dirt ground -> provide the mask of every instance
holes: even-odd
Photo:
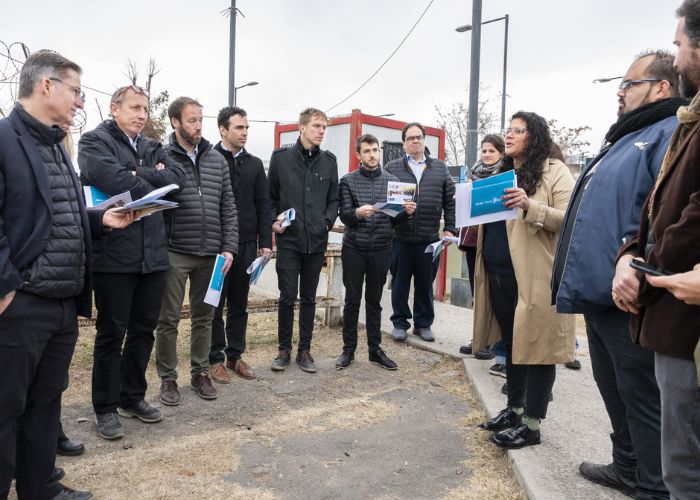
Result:
[[[369,364],[362,338],[353,366],[338,372],[333,365],[342,348],[341,331],[317,326],[312,348],[319,373],[305,374],[293,363],[285,373],[272,373],[268,367],[276,352],[276,314],[250,315],[249,346],[244,358],[256,371],[259,379],[249,382],[234,376],[230,385],[216,385],[220,396],[214,401],[202,401],[189,387],[189,320],[181,322],[179,380],[182,403],[176,408],[158,404],[159,380],[152,360],[148,371],[149,389],[146,399],[159,405],[166,418],[153,425],[122,417],[126,437],[110,442],[97,437],[90,401],[91,362],[94,327],[83,327],[70,374],[71,384],[63,399],[63,424],[69,437],[85,442],[87,454],[74,458],[59,458],[58,465],[66,470],[65,484],[73,488],[92,491],[97,498],[123,499],[150,498],[376,498],[525,499],[504,452],[487,443],[488,434],[475,427],[486,418],[466,380],[461,362],[386,340],[385,350],[400,366],[394,373]]]

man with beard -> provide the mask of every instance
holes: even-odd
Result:
[[[565,218],[555,260],[552,282],[553,300],[559,313],[582,313],[585,319],[593,373],[612,425],[612,464],[601,465],[584,462],[579,466],[580,473],[589,480],[641,498],[668,498],[661,471],[660,407],[659,392],[654,375],[653,353],[633,343],[629,334],[630,314],[616,308],[611,295],[611,282],[615,272],[615,259],[618,247],[635,236],[643,201],[652,189],[672,133],[677,124],[676,111],[685,101],[678,98],[678,78],[673,66],[673,55],[664,51],[652,51],[640,54],[626,72],[618,92],[618,121],[609,129],[603,148],[580,176],[573,192]]]
[[[117,415],[136,418],[147,423],[160,422],[162,413],[145,401],[147,386],[145,374],[151,352],[169,265],[163,213],[154,213],[121,230],[112,231],[101,241],[95,241],[93,253],[93,283],[97,312],[92,379],[92,399],[98,434],[105,439],[117,439],[123,437],[124,431]],[[155,189],[171,184],[183,185],[185,174],[183,168],[168,158],[160,143],[141,134],[148,117],[149,100],[144,90],[133,84],[118,89],[111,98],[110,109],[112,117],[81,137],[78,157],[83,185],[93,186],[110,196],[129,191],[134,201]]]
[[[655,368],[661,399],[661,457],[665,484],[673,498],[699,498],[700,490],[700,394],[693,355],[700,336],[700,307],[687,304],[665,289],[653,287],[646,279],[644,273],[636,273],[628,264],[634,258],[671,273],[687,273],[700,261],[700,247],[697,243],[700,230],[700,71],[700,0],[685,0],[676,12],[680,18],[673,43],[678,47],[674,64],[680,75],[682,95],[692,99],[690,104],[678,110],[679,125],[673,134],[656,183],[642,211],[638,235],[620,249],[613,289],[614,302],[623,311],[632,313],[631,329],[634,340],[654,352]],[[642,388],[637,388],[637,397],[644,397]]]
[[[170,104],[168,113],[174,132],[166,149],[170,158],[185,170],[186,176],[182,190],[171,198],[180,205],[164,213],[170,265],[156,333],[156,362],[158,374],[162,380],[160,400],[164,405],[177,406],[181,400],[177,384],[177,334],[186,285],[189,278],[189,301],[191,317],[191,387],[201,398],[209,400],[217,397],[216,389],[212,386],[209,374],[209,355],[211,343],[211,327],[215,308],[204,301],[218,253],[225,258],[224,273],[228,272],[238,248],[238,228],[236,207],[226,160],[202,136],[202,105],[188,97],[179,97]]]

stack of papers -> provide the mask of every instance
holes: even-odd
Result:
[[[458,184],[456,188],[456,226],[461,227],[477,225],[516,218],[518,212],[517,208],[509,209],[503,203],[502,197],[505,189],[518,187],[514,169],[506,172],[473,182]]]
[[[247,269],[247,272],[250,276],[250,284],[252,285],[256,284],[266,265],[269,261],[270,257],[261,256],[256,259],[253,262]]]
[[[120,213],[135,213],[135,220],[138,220],[153,213],[163,210],[177,207],[179,203],[161,198],[171,191],[180,188],[175,184],[171,184],[152,191],[138,200],[130,202],[115,210]]]
[[[111,197],[93,186],[84,186],[83,189],[88,210],[105,210],[108,208],[115,206],[122,206],[133,201],[128,191]]]
[[[444,236],[442,239],[427,246],[424,253],[432,253],[432,258],[433,262],[437,259],[444,249],[446,241],[455,244],[459,244],[459,238],[451,236]]]
[[[285,228],[291,225],[291,222],[295,220],[295,208],[291,208],[281,213],[276,220],[281,220],[281,227]]]

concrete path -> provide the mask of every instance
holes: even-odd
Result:
[[[581,371],[573,371],[561,366],[557,366],[557,378],[553,389],[554,401],[550,404],[547,417],[542,423],[542,445],[508,452],[519,481],[531,500],[545,500],[586,498],[623,500],[625,496],[613,490],[589,482],[578,474],[578,465],[584,460],[599,463],[611,463],[610,423],[592,375],[585,336],[579,336],[579,358],[582,364]],[[433,327],[437,341],[428,344],[409,332],[408,342],[419,348],[463,359],[465,370],[489,418],[505,408],[506,398],[500,391],[505,379],[490,375],[488,371],[493,361],[479,361],[471,356],[465,357],[459,353],[459,347],[471,340],[473,319],[471,310],[444,303],[435,303],[436,318]],[[262,297],[277,296],[277,285],[272,262],[252,291]],[[383,297],[382,331],[385,335],[384,347],[390,354],[393,341],[390,336],[392,325],[389,319],[391,312],[390,290],[386,290]],[[325,293],[324,274],[319,284],[318,296]],[[360,321],[364,322],[364,312],[360,312]],[[485,432],[475,427],[474,432]]]

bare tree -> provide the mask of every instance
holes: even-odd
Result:
[[[565,158],[569,156],[580,154],[586,148],[590,146],[590,142],[581,138],[584,133],[591,130],[591,126],[568,127],[559,125],[556,119],[551,119],[547,121],[553,141],[560,147]]]
[[[446,108],[435,105],[436,119],[439,126],[445,130],[445,160],[448,165],[464,165],[467,142],[467,132],[468,108],[465,102],[457,102]],[[495,112],[488,110],[494,97],[488,97],[484,100],[479,102],[479,109],[478,134],[480,139],[488,133],[493,133],[497,123],[497,117]]]

